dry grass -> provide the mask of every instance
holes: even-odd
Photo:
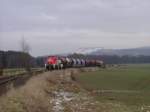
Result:
[[[49,105],[49,101],[48,96],[45,92],[44,90],[48,88],[47,87],[51,86],[50,85],[50,83],[46,83],[48,82],[44,80],[48,77],[48,74],[46,73],[42,75],[44,76],[37,76],[30,79],[27,83],[27,84],[20,88],[16,90],[14,89],[10,90],[7,94],[2,96],[0,99],[0,110],[3,110],[3,112],[42,112],[40,111],[49,112],[47,111],[50,106]],[[43,109],[47,109],[45,110]]]

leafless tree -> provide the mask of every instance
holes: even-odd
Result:
[[[23,37],[21,41],[21,49],[23,53],[28,53],[29,55],[30,47],[28,43],[27,43],[24,37]]]
[[[0,56],[1,60],[0,58],[0,76],[4,75],[3,74],[3,65],[2,60],[2,56]]]
[[[2,58],[3,58],[3,53],[0,53],[0,76],[2,76],[3,75],[3,61]],[[1,50],[1,46],[0,46],[0,50]],[[1,45],[1,44],[0,44]]]
[[[23,37],[21,41],[21,51],[23,52],[22,59],[23,65],[27,71],[30,71],[31,70],[30,59],[30,53],[29,55],[30,47],[28,43],[27,43],[24,37]]]

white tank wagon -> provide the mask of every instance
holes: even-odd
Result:
[[[73,59],[73,67],[77,67],[78,63],[76,58],[75,60],[73,57],[72,61]]]
[[[85,66],[86,63],[84,59],[81,59],[81,64],[84,68],[86,65]]]

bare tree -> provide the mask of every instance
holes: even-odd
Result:
[[[27,71],[31,71],[31,67],[30,62],[31,61],[30,58],[31,58],[29,53],[30,49],[30,47],[28,43],[26,41],[24,37],[23,37],[21,41],[21,51],[23,52],[22,59],[23,65]]]
[[[4,75],[3,74],[3,59],[2,61],[3,54],[0,54],[0,76]]]
[[[28,43],[27,43],[24,37],[23,37],[21,41],[21,49],[23,53],[28,53],[29,55],[30,47]]]
[[[3,53],[2,52],[0,52],[0,76],[2,76],[3,75],[3,60],[2,60],[3,59]],[[0,49],[0,50],[2,50]],[[1,44],[0,44],[1,45]],[[1,46],[0,47],[1,47]]]

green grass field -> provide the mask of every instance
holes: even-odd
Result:
[[[93,72],[83,73],[77,76],[77,78],[80,83],[84,87],[89,90],[102,91],[103,89],[103,92],[101,92],[98,94],[96,94],[96,99],[99,101],[103,102],[107,101],[112,102],[118,102],[123,103],[126,105],[136,107],[146,106],[150,106],[150,64],[141,64],[137,65],[126,65],[111,67],[109,67],[105,69],[100,69],[99,71]]]

